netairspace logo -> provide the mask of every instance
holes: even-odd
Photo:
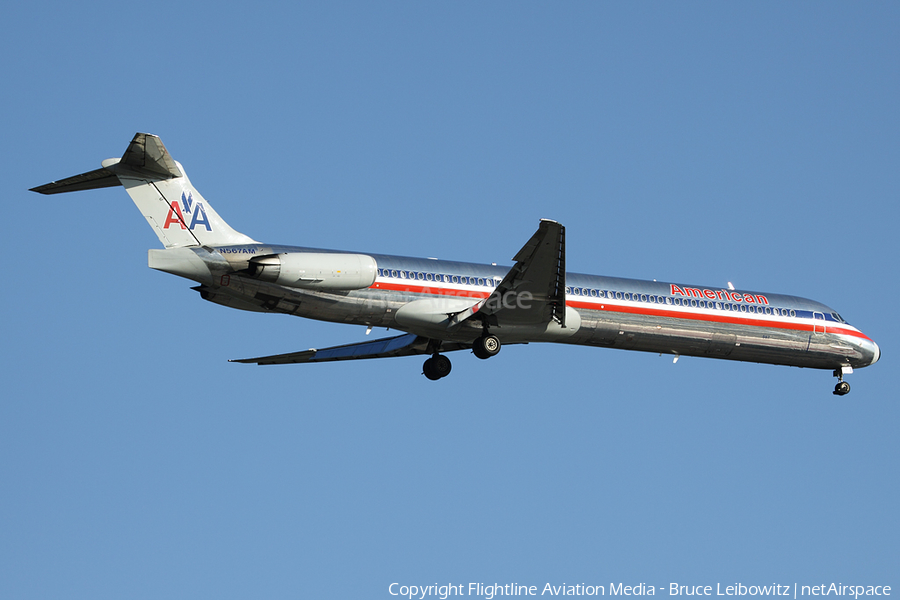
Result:
[[[891,587],[880,585],[846,585],[839,583],[812,585],[787,584],[747,585],[742,583],[706,585],[686,585],[675,583],[658,587],[643,583],[629,585],[611,583],[607,586],[602,584],[555,584],[547,583],[542,586],[514,583],[503,584],[495,583],[491,584],[479,583],[457,584],[408,585],[395,582],[389,585],[389,595],[422,600],[430,597],[444,600],[456,596],[472,596],[492,600],[498,597],[523,596],[606,596],[608,590],[609,596],[647,596],[666,593],[670,596],[786,596],[796,598],[806,596],[837,596],[852,597],[857,600],[862,596],[891,596]]]

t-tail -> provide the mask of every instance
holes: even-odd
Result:
[[[137,132],[120,160],[113,158],[102,161],[102,168],[37,187],[30,191],[48,194],[94,189],[122,185],[166,248],[256,243],[253,239],[232,229],[215,211],[192,185],[180,163],[174,161],[158,136]]]

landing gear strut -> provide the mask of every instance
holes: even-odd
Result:
[[[833,374],[838,378],[838,383],[837,383],[833,392],[834,395],[842,396],[848,394],[850,391],[850,385],[846,382],[843,381],[843,369],[836,369]]]
[[[423,374],[430,380],[435,381],[449,375],[452,367],[451,362],[446,356],[435,353],[432,357],[426,360],[423,366]]]
[[[496,355],[501,350],[501,342],[497,336],[485,332],[485,334],[475,340],[473,344],[473,352],[479,359],[486,359]]]

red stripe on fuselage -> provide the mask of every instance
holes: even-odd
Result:
[[[567,301],[567,306],[602,312],[613,312],[675,318],[722,323],[813,332],[815,327],[823,327],[830,333],[842,334],[867,339],[870,339],[862,333],[854,329],[849,329],[826,322],[808,322],[798,323],[779,321],[763,318],[736,317],[724,314],[717,314],[688,312],[639,306],[603,305],[580,301]]]
[[[771,320],[762,317],[758,318],[738,317],[725,314],[714,314],[682,311],[644,306],[633,306],[574,300],[567,300],[566,305],[570,307],[609,313],[621,313],[711,322],[813,332],[815,327],[825,327],[828,333],[841,334],[871,340],[862,332],[826,322],[809,322],[797,323]],[[397,284],[376,281],[369,289],[376,289],[392,291],[482,299],[489,297],[490,292],[463,290],[416,284]]]

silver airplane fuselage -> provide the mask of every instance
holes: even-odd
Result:
[[[779,294],[568,273],[566,269],[565,228],[555,221],[541,220],[537,231],[514,257],[510,267],[397,256],[263,244],[231,228],[194,187],[157,136],[138,132],[121,158],[102,160],[101,168],[32,189],[45,195],[123,185],[165,248],[149,250],[148,266],[198,282],[196,289],[205,300],[243,310],[286,314],[325,321],[395,329],[403,335],[340,346],[238,360],[262,365],[318,362],[426,355],[423,374],[434,381],[449,375],[452,366],[445,353],[469,349],[481,360],[498,354],[502,345],[538,342],[564,343],[683,356],[693,356],[833,370],[839,381],[834,393],[842,396],[850,390],[842,376],[878,361],[881,352],[873,340],[845,321],[834,309],[813,300]]]
[[[836,310],[813,300],[787,295],[571,273],[566,274],[566,306],[577,312],[579,325],[549,330],[509,325],[492,330],[504,343],[553,342],[689,356],[705,357],[823,369],[860,368],[875,363],[881,350],[871,339],[842,319]],[[405,305],[424,299],[440,300],[452,311],[460,300],[466,305],[487,298],[511,267],[367,253],[377,262],[377,279],[368,289],[337,291],[302,290],[261,281],[243,274],[251,257],[295,253],[332,253],[336,251],[299,247],[255,244],[214,248],[216,260],[208,259],[210,265],[218,264],[200,291],[205,299],[232,307],[287,314],[326,321],[389,328],[425,336],[434,335],[434,328],[397,318]],[[481,323],[474,322],[442,337],[467,344],[482,335]]]

